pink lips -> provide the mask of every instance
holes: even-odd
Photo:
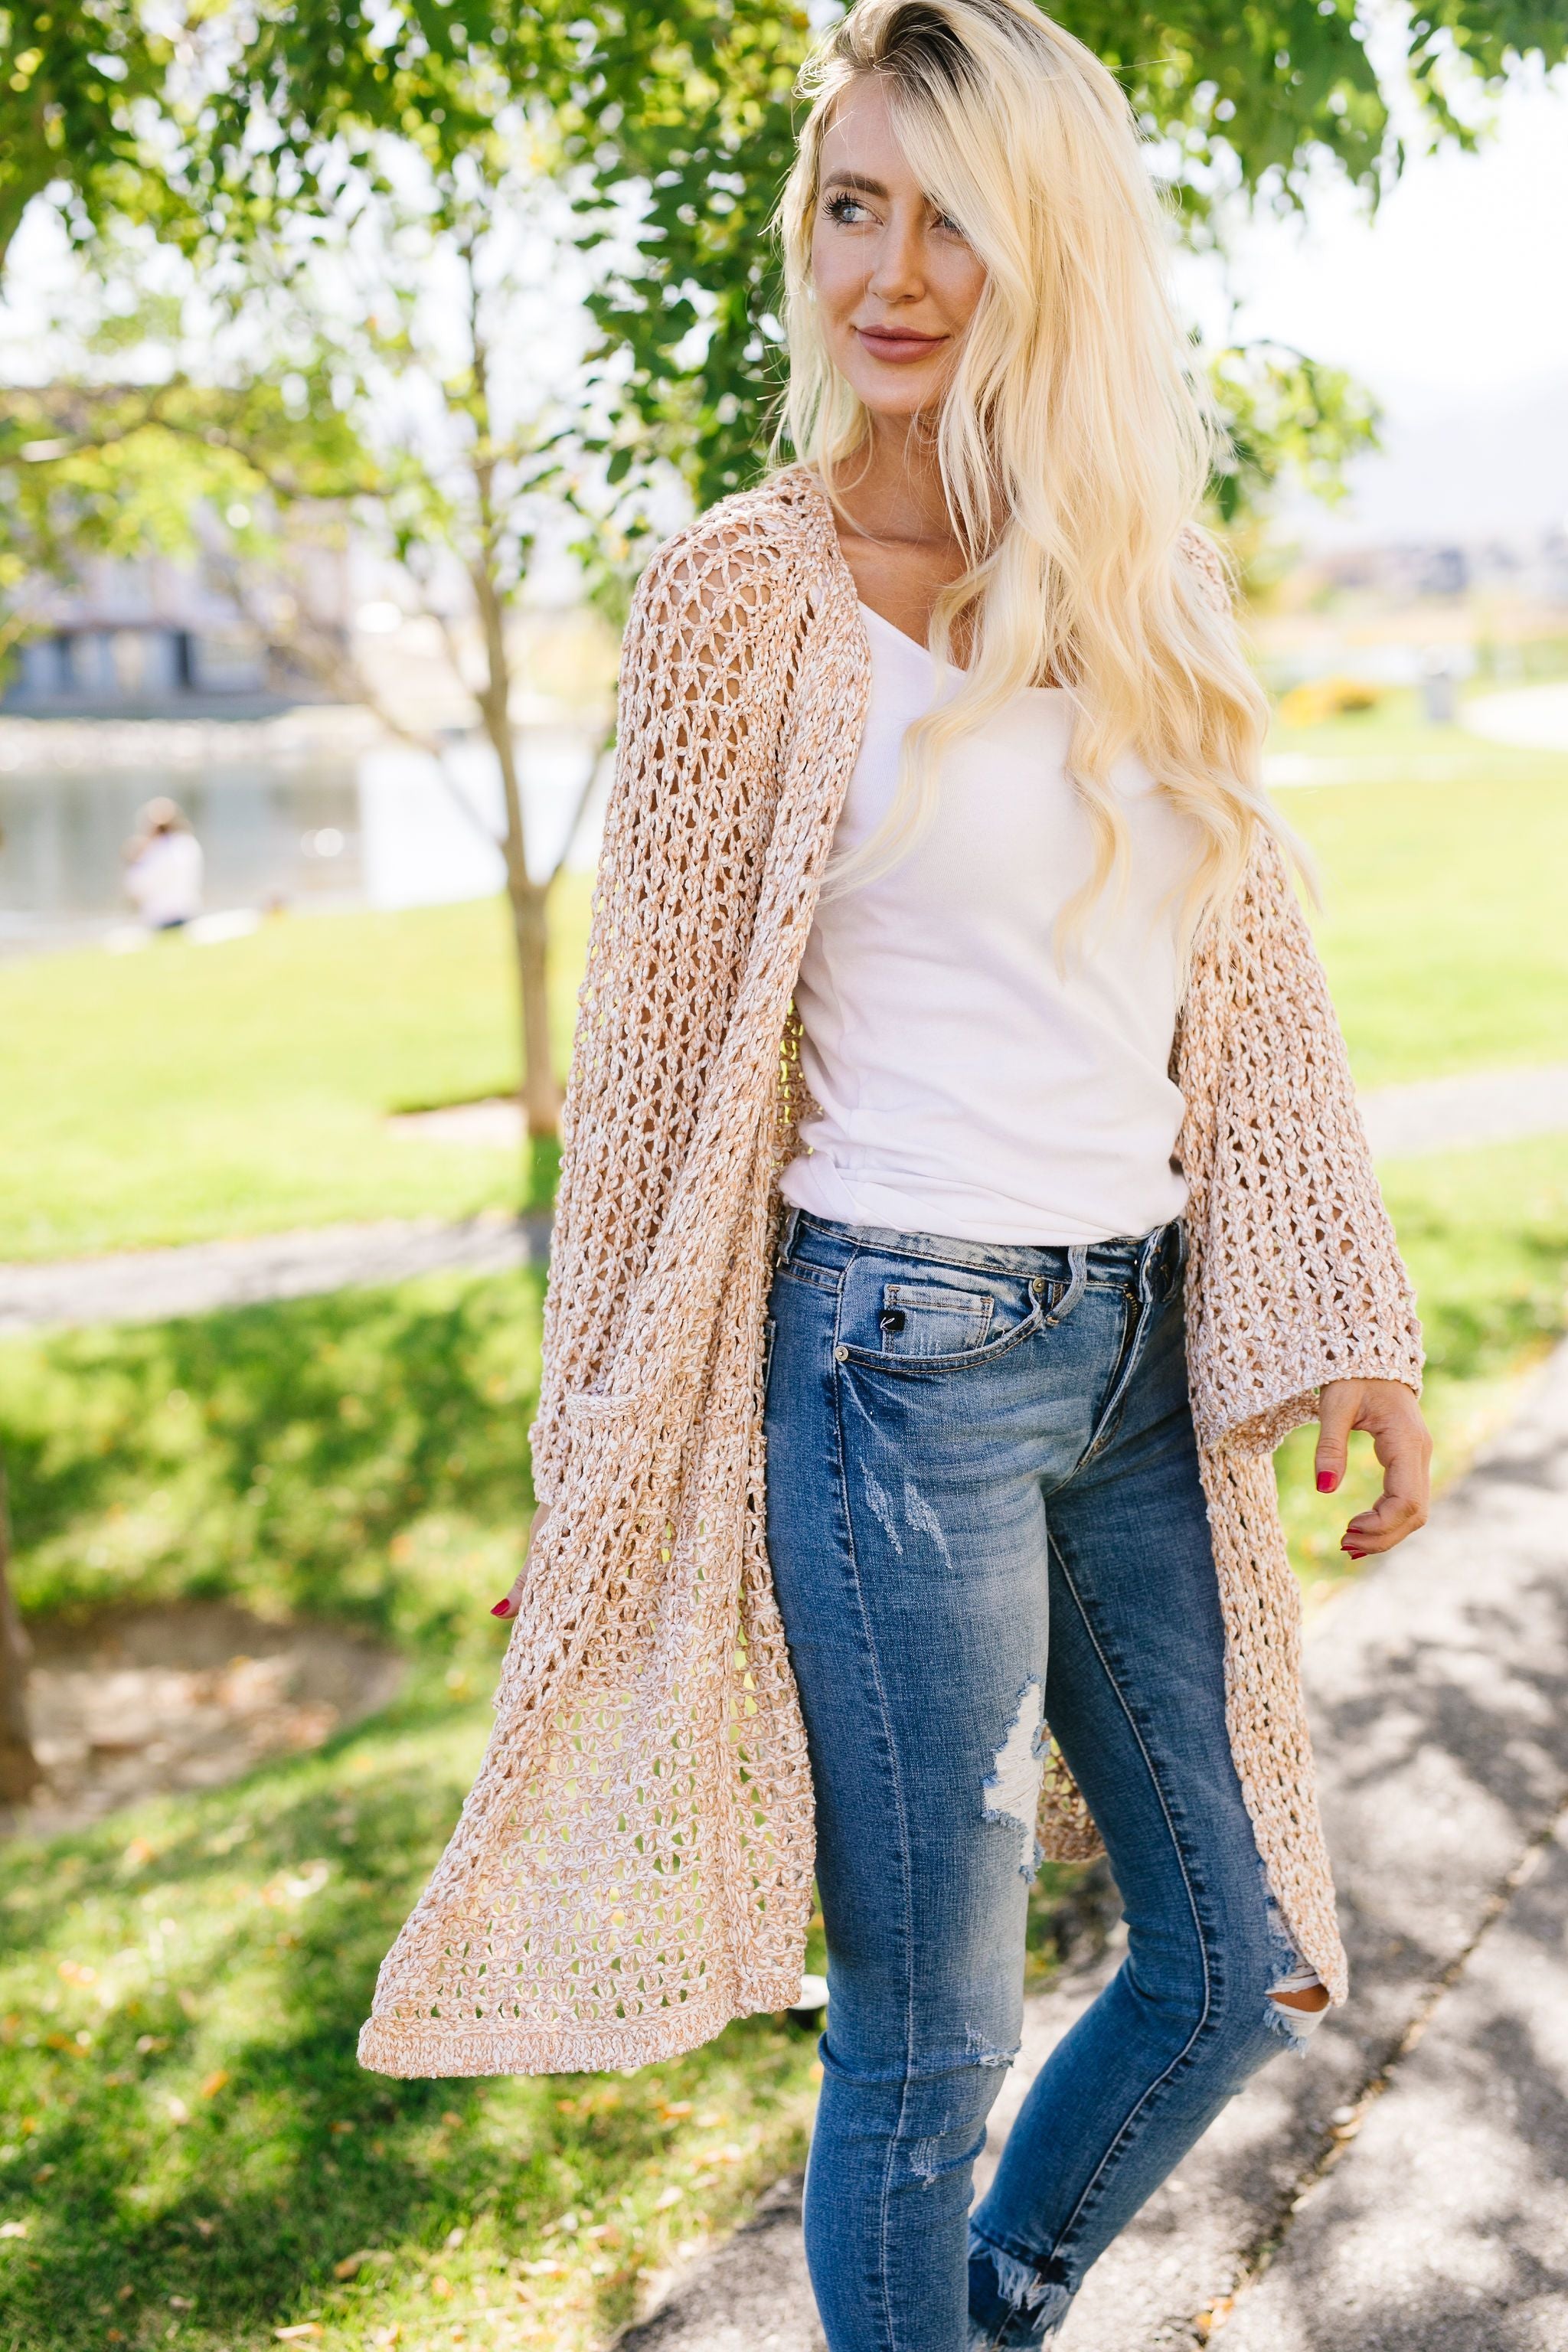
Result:
[[[856,330],[867,350],[878,358],[896,363],[921,360],[929,355],[946,339],[942,336],[884,329],[867,328]]]

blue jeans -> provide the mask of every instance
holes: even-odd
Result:
[[[768,1307],[767,1543],[806,1724],[817,1808],[818,1876],[829,1954],[823,2088],[807,2169],[805,2223],[811,2274],[830,2352],[951,2352],[1043,2343],[1054,2336],[1088,2268],[1255,2069],[1316,2021],[1270,1996],[1310,1978],[1269,1895],[1226,1733],[1222,1625],[1185,1381],[1180,1226],[1089,1248],[999,1246],[834,1223],[790,1210]],[[971,2219],[972,2167],[1020,2032],[1026,1905],[1046,1721],[1092,1810],[1125,1907],[1130,1948],[1119,1973],[1051,2055],[1015,2123],[992,2188]]]

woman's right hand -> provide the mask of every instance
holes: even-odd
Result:
[[[522,1564],[505,1599],[493,1606],[490,1614],[510,1622],[520,1614],[533,1549],[548,1520],[550,1506],[542,1506],[536,1510],[531,1527],[528,1545]]]

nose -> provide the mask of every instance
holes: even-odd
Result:
[[[919,222],[893,217],[879,239],[867,285],[868,291],[880,301],[890,303],[921,299],[925,290],[923,266],[923,242]]]

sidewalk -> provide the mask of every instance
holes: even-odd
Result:
[[[347,1286],[388,1284],[449,1268],[487,1274],[547,1259],[550,1217],[542,1213],[528,1217],[479,1216],[453,1225],[433,1219],[334,1226],[92,1258],[0,1265],[0,1339],[31,1328],[102,1322],[141,1322],[205,1314],[259,1302],[320,1294]]]
[[[1541,1374],[1509,1430],[1441,1504],[1427,1529],[1338,1598],[1317,1622],[1306,1661],[1324,1803],[1352,1971],[1352,2001],[1329,2018],[1302,2063],[1285,2057],[1258,2075],[1090,2275],[1060,2339],[1061,2352],[1178,2352],[1215,2341],[1227,2352],[1566,2352],[1568,2319],[1568,1346]],[[750,2226],[679,2284],[660,2311],[622,2337],[623,2352],[822,2352],[799,2242],[798,2184],[782,2184]],[[1114,1943],[1102,1958],[1028,2006],[1025,2045],[994,2117],[994,2148],[1045,2054],[1118,1962]]]
[[[88,1258],[0,1265],[0,1339],[33,1328],[110,1322],[152,1321],[362,1285],[389,1284],[447,1267],[487,1273],[546,1259],[550,1222],[543,1213],[516,1220],[497,1213],[450,1225],[431,1219],[333,1227]],[[1497,1143],[1543,1133],[1568,1132],[1568,1063],[1512,1070],[1487,1071],[1373,1090],[1363,1096],[1362,1106],[1373,1151],[1380,1159]],[[455,1107],[404,1120],[462,1139],[518,1140],[521,1132],[515,1103],[495,1102]]]

